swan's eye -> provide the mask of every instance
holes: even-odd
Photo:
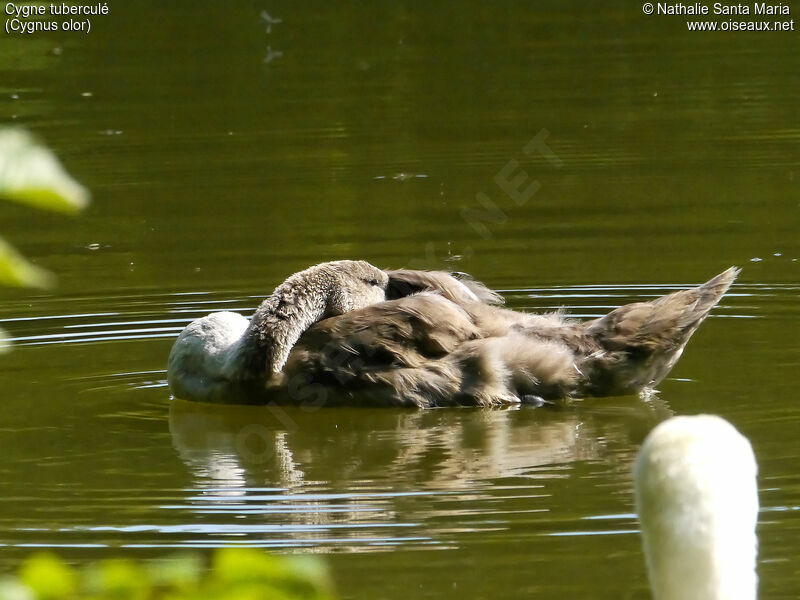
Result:
[[[366,277],[361,279],[363,283],[364,283],[370,286],[376,286],[374,287],[380,286],[380,283],[378,279],[374,278],[366,278]]]

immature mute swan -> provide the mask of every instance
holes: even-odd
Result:
[[[756,525],[758,506],[756,479],[757,466],[750,442],[721,417],[700,415],[688,417],[674,417],[660,424],[649,434],[638,455],[634,469],[636,504],[640,522],[649,576],[654,600],[755,600],[757,592],[756,557],[757,550]]]
[[[441,272],[402,270],[385,272],[363,261],[340,261],[321,264],[291,276],[264,301],[250,321],[233,313],[214,313],[190,323],[178,337],[169,356],[168,381],[175,396],[193,400],[238,402],[353,403],[419,406],[540,404],[544,399],[632,394],[659,383],[674,365],[692,334],[736,278],[739,269],[731,268],[697,288],[677,292],[651,301],[624,306],[601,318],[582,323],[566,319],[559,313],[540,315],[515,312],[495,306],[503,300],[480,283]]]
[[[172,348],[168,361],[168,382],[175,396],[191,400],[241,402],[258,401],[271,377],[281,371],[293,347],[303,332],[316,322],[324,318],[349,312],[384,300],[388,277],[386,273],[364,261],[334,261],[313,266],[288,278],[259,306],[251,320],[231,311],[217,312],[193,321],[182,331]]]

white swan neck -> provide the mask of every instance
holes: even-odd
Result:
[[[755,530],[758,508],[755,459],[749,442],[728,423],[718,417],[701,415],[693,417],[677,417],[660,424],[650,435],[641,449],[635,468],[636,501],[654,600],[755,600],[757,593],[756,556],[757,542]]]

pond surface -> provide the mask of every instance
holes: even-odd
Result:
[[[17,339],[14,352],[0,357],[0,568],[6,572],[37,548],[53,549],[73,562],[111,555],[142,557],[235,544],[292,552],[327,552],[342,598],[649,598],[632,499],[631,462],[647,431],[669,414],[715,413],[726,417],[751,439],[760,462],[760,598],[796,598],[800,592],[800,447],[797,442],[800,293],[800,85],[796,33],[687,33],[681,18],[646,16],[632,3],[606,2],[603,9],[548,1],[499,7],[477,2],[335,7],[327,3],[249,2],[204,3],[112,2],[110,15],[95,18],[91,34],[0,35],[0,121],[23,124],[41,136],[94,195],[93,205],[76,219],[3,204],[0,232],[37,263],[59,274],[59,287],[50,293],[2,289],[0,325]],[[739,280],[695,336],[656,397],[584,401],[560,410],[316,410],[218,407],[172,401],[165,383],[165,358],[176,334],[189,320],[221,307],[249,313],[285,276],[314,262],[361,257],[378,265],[447,268],[469,272],[502,292],[513,309],[540,311],[566,306],[575,317],[599,316],[614,307],[704,281],[732,264],[745,268]],[[522,171],[517,197],[502,188]]]

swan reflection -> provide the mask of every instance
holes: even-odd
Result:
[[[218,520],[231,518],[244,542],[265,545],[296,545],[353,544],[444,543],[456,531],[503,527],[497,519],[511,497],[524,497],[524,506],[514,502],[515,512],[541,512],[557,510],[557,482],[575,476],[574,467],[583,463],[596,463],[618,474],[626,483],[637,446],[654,424],[670,415],[669,409],[657,400],[646,401],[629,399],[607,400],[556,410],[531,409],[507,410],[410,410],[329,408],[309,412],[290,407],[219,406],[174,400],[170,410],[170,429],[175,450],[191,472],[194,482],[183,509]],[[464,516],[476,519],[464,528]]]

